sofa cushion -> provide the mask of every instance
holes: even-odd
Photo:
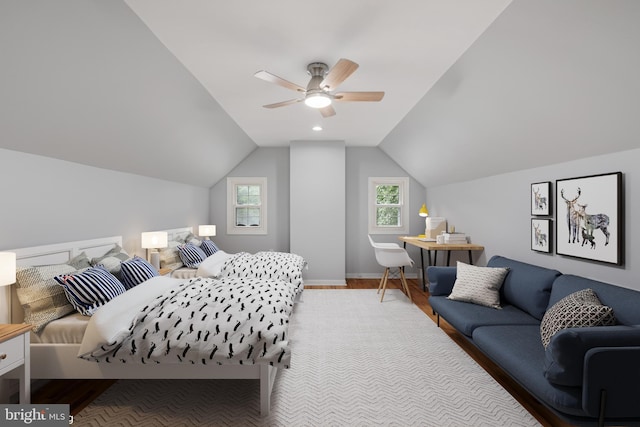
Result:
[[[541,320],[548,305],[551,290],[553,282],[562,274],[558,271],[513,260],[499,256],[493,256],[488,263],[488,267],[505,267],[509,268],[509,272],[505,278],[501,291],[503,300],[503,304],[512,304],[528,313],[537,319]]]
[[[450,324],[460,332],[467,336],[471,336],[474,329],[480,326],[493,325],[507,325],[511,324],[534,325],[539,329],[539,321],[521,310],[511,305],[503,306],[501,310],[497,310],[484,306],[451,300],[444,296],[430,296],[429,301],[432,309],[440,315]]]
[[[549,308],[566,296],[579,290],[588,288],[593,289],[602,303],[613,308],[616,319],[619,324],[628,325],[640,325],[640,293],[636,290],[626,288],[573,275],[562,275],[554,283],[549,302]]]
[[[544,363],[545,351],[541,344],[539,327],[532,325],[509,325],[507,326],[489,326],[476,328],[473,333],[473,341],[485,354],[539,399],[550,406],[562,412],[573,415],[584,416],[582,409],[582,388],[560,386],[551,383],[545,378],[542,367]]]
[[[466,264],[459,261],[457,263],[457,276],[451,294],[447,297],[452,300],[467,302],[481,305],[493,308],[500,308],[500,288],[508,271],[507,268],[480,267]]]
[[[602,347],[637,346],[640,341],[640,327],[615,325],[617,326],[597,327],[571,328],[561,330],[553,336],[545,351],[544,374],[547,380],[555,384],[569,386],[582,386],[583,382],[584,363],[585,355],[591,348]]]
[[[573,293],[565,297],[552,306],[545,314],[541,323],[541,338],[543,346],[546,348],[554,334],[563,329],[568,328],[602,326],[610,326],[616,323],[612,308],[602,304],[595,293],[592,289],[584,289]]]

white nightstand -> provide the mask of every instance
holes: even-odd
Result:
[[[0,324],[0,377],[13,370],[19,370],[20,392],[20,404],[29,404],[31,397],[30,386],[30,337],[29,333],[32,328],[30,324]]]

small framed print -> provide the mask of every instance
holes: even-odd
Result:
[[[537,215],[541,216],[550,215],[551,211],[551,205],[550,207],[551,199],[551,182],[543,182],[535,183],[531,184],[531,215]]]
[[[552,229],[551,224],[551,219],[531,219],[531,250],[547,253],[551,253],[551,233]]]

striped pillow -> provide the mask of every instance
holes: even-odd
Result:
[[[145,259],[135,256],[134,258],[121,262],[121,273],[122,283],[126,289],[130,289],[147,280],[158,275],[158,271],[149,263]]]
[[[185,265],[190,268],[197,268],[200,264],[207,256],[204,251],[197,246],[193,244],[188,243],[186,244],[178,246],[179,255]]]
[[[112,299],[126,291],[125,287],[119,282],[117,278],[110,273],[103,267],[99,265],[76,274],[68,275],[59,275],[54,278],[63,288],[67,298],[77,311],[84,315],[90,316],[101,306],[105,304]]]
[[[218,251],[219,249],[212,240],[203,240],[200,246],[200,247],[206,255],[207,257],[212,255]]]

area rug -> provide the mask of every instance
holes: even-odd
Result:
[[[538,422],[485,371],[398,290],[388,290],[381,304],[375,290],[304,290],[303,301],[296,306],[291,325],[292,367],[278,373],[273,393],[271,414],[263,419],[259,414],[259,383],[254,380],[120,380],[75,417],[74,425],[87,426],[411,426],[538,426]]]

